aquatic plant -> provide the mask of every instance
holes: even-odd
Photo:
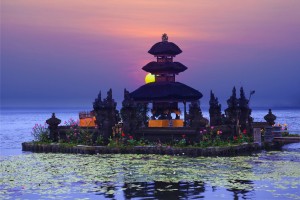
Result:
[[[116,195],[121,193],[123,185],[127,188],[136,187],[138,183],[164,182],[170,184],[174,183],[195,182],[195,181],[217,189],[226,188],[224,190],[242,192],[253,191],[257,193],[263,192],[267,193],[272,197],[278,197],[295,199],[300,198],[300,194],[299,190],[300,184],[299,180],[300,174],[300,156],[299,152],[263,152],[254,156],[222,157],[205,157],[191,158],[179,156],[155,155],[116,154],[90,155],[57,154],[47,153],[31,154],[2,158],[1,163],[0,190],[0,199],[33,198],[40,199],[61,198],[73,198],[82,195],[100,194],[104,196],[107,195]],[[167,187],[161,189],[168,190]]]

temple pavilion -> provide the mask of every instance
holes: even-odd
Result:
[[[148,127],[185,127],[187,118],[186,103],[198,101],[203,95],[197,90],[182,83],[176,81],[176,75],[187,70],[186,66],[179,62],[174,62],[174,57],[183,52],[177,45],[170,41],[169,43],[167,34],[162,34],[162,41],[153,45],[148,52],[149,53],[156,57],[156,61],[150,62],[142,68],[145,71],[154,75],[155,77],[155,82],[148,83],[140,87],[131,93],[130,94],[131,98],[136,102],[141,103],[149,103],[153,105],[151,110],[152,116],[148,123]],[[179,108],[178,104],[183,104],[184,109],[183,114],[183,119],[180,118],[182,112]],[[172,119],[172,112],[174,117]]]

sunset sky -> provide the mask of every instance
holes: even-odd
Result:
[[[149,62],[154,60],[153,56],[147,53],[152,45],[160,41],[162,33],[167,33],[170,41],[176,43],[184,52],[174,58],[189,68],[177,77],[177,81],[184,83],[202,92],[201,106],[208,106],[209,94],[211,88],[222,104],[222,109],[228,107],[225,103],[231,94],[232,86],[243,86],[248,97],[251,89],[256,91],[251,100],[251,106],[273,107],[300,107],[300,0],[188,0],[184,1],[166,0],[54,0],[1,0],[1,107],[16,107],[29,106],[46,107],[57,106],[61,107],[76,106],[92,107],[92,103],[101,89],[104,95],[109,88],[113,88],[113,96],[119,103],[123,98],[123,88],[133,91],[143,84],[146,73],[141,68]]]

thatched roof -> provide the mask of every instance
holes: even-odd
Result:
[[[154,61],[149,63],[142,68],[144,71],[149,72],[153,74],[153,73],[162,72],[168,72],[172,73],[172,72],[177,74],[186,70],[187,68],[187,67],[179,62],[167,62],[161,63],[163,62],[156,62]]]
[[[192,101],[199,100],[203,95],[198,91],[186,85],[179,82],[152,82],[154,83],[149,83],[144,85],[140,87],[136,90],[129,94],[135,101],[148,101],[146,102],[155,101],[175,101],[179,102],[188,101]]]
[[[160,42],[159,42],[155,44],[154,44],[148,52],[149,53],[156,56],[159,55],[172,55],[174,56],[179,54],[183,52],[182,51],[177,45],[172,42],[164,41]]]

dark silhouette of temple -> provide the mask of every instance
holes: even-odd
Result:
[[[186,106],[186,102],[197,102],[203,95],[198,91],[182,83],[176,81],[176,75],[186,70],[188,68],[179,62],[173,62],[174,57],[183,51],[175,44],[168,41],[168,35],[163,34],[161,42],[154,44],[148,52],[156,57],[158,61],[153,61],[149,63],[142,68],[145,71],[155,75],[155,82],[149,83],[142,86],[131,93],[130,94],[131,98],[136,102],[143,103],[152,103],[152,107],[151,111],[152,115],[147,126],[152,127],[167,127],[171,126],[176,127],[181,127],[186,126],[187,121]],[[184,107],[184,119],[179,119],[181,111],[178,107],[178,103],[183,103]],[[171,114],[176,113],[176,118],[172,120]]]
[[[143,139],[155,141],[168,142],[182,139],[183,135],[188,141],[195,142],[201,141],[203,135],[199,134],[205,129],[213,130],[208,125],[215,127],[223,132],[222,137],[227,138],[236,135],[245,130],[252,134],[254,126],[261,127],[274,123],[275,118],[270,112],[266,119],[269,124],[253,123],[249,103],[253,90],[247,100],[243,87],[240,88],[240,96],[238,99],[235,86],[231,95],[227,102],[227,107],[222,115],[221,105],[212,90],[210,94],[209,108],[210,122],[203,117],[200,105],[200,100],[203,95],[197,90],[176,80],[176,76],[185,71],[187,67],[181,63],[173,59],[183,51],[176,44],[169,42],[167,34],[162,34],[162,41],[153,45],[148,52],[154,56],[156,60],[148,63],[141,69],[155,76],[155,81],[150,83],[145,84],[131,92],[124,89],[124,98],[120,112],[117,109],[117,104],[113,98],[111,88],[107,93],[106,98],[102,99],[101,94],[101,90],[93,105],[93,111],[89,112],[90,119],[84,119],[84,122],[92,121],[93,126],[86,126],[88,131],[94,134],[93,140],[101,135],[106,143],[116,130],[120,131],[118,127],[122,127],[122,132],[129,134],[137,139]],[[47,121],[51,130],[51,138],[55,141],[65,137],[63,131],[69,127],[58,127],[59,121],[54,116]],[[183,112],[180,108],[180,103],[183,107]],[[152,115],[148,116],[149,112]]]
[[[187,134],[192,138],[197,138],[196,133],[200,126],[205,126],[208,122],[208,120],[204,119],[201,112],[199,99],[203,96],[199,91],[182,83],[176,81],[176,75],[187,70],[186,66],[179,62],[174,61],[174,57],[183,52],[176,44],[168,41],[168,36],[164,33],[162,36],[162,41],[153,45],[148,52],[154,56],[157,60],[147,63],[142,69],[147,72],[152,73],[155,77],[155,82],[148,83],[140,87],[131,93],[125,89],[124,92],[124,99],[122,103],[122,108],[120,112],[122,120],[124,132],[129,133],[137,138],[145,138],[151,140],[172,140],[175,138],[181,139],[182,134]],[[95,115],[102,116],[96,108],[94,103]],[[183,112],[179,108],[179,104],[183,104]],[[189,109],[189,113],[187,113],[187,103],[190,103]],[[103,127],[103,123],[96,123]],[[114,113],[113,109],[107,109]],[[147,116],[150,110],[151,116]]]
[[[209,110],[210,118],[210,125],[212,126],[216,126],[225,125],[231,129],[235,131],[232,131],[237,135],[238,131],[245,130],[248,132],[252,132],[253,126],[252,127],[253,117],[252,119],[251,114],[252,110],[249,107],[249,99],[246,98],[243,87],[240,88],[240,98],[237,98],[236,90],[235,86],[232,91],[232,95],[230,97],[227,101],[227,106],[228,106],[225,110],[225,114],[222,114],[221,109],[221,104],[219,104],[218,100],[215,96],[213,92],[211,91],[209,104],[210,106]],[[254,91],[253,90],[250,94],[250,98],[253,93],[254,95]]]
[[[187,67],[181,63],[174,60],[175,56],[183,52],[176,44],[168,41],[168,35],[162,34],[162,41],[153,45],[148,52],[154,56],[157,60],[148,63],[142,69],[147,72],[152,73],[155,77],[155,82],[147,83],[138,88],[131,93],[125,89],[124,92],[124,98],[120,115],[123,125],[123,131],[135,136],[135,138],[144,138],[150,140],[156,140],[167,141],[177,139],[181,139],[183,134],[187,136],[190,140],[199,141],[201,138],[199,131],[205,128],[209,123],[207,119],[203,118],[202,112],[200,106],[200,100],[203,95],[197,90],[182,83],[176,81],[176,76],[185,71]],[[249,101],[245,96],[243,88],[240,91],[240,98],[236,98],[236,90],[234,87],[231,97],[227,101],[228,107],[223,115],[221,111],[221,106],[212,91],[209,103],[210,123],[211,126],[219,126],[219,129],[230,134],[238,134],[239,131],[244,129],[251,130],[251,110],[249,107]],[[94,103],[94,112],[96,116],[96,122],[103,133],[104,137],[108,138],[111,133],[110,127],[117,122],[119,114],[116,108],[116,104],[112,98],[112,92],[110,90],[106,99],[102,101],[100,94]],[[179,108],[179,104],[183,104],[183,113]],[[187,104],[189,104],[189,109],[187,113]],[[147,116],[149,112],[152,116]]]

